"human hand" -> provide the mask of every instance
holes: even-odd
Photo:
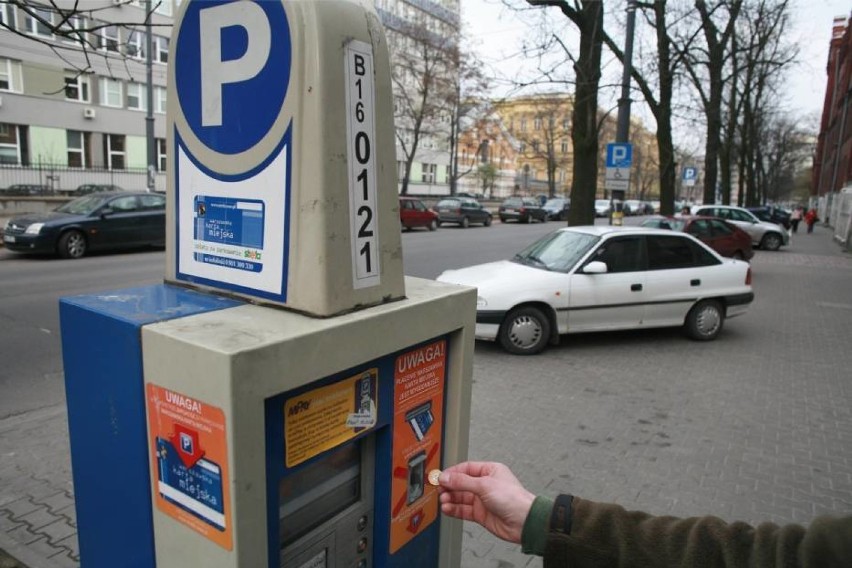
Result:
[[[508,467],[501,463],[489,462],[464,462],[448,468],[441,473],[439,480],[441,493],[440,497],[442,513],[465,520],[477,522],[497,537],[513,543],[520,543],[523,526],[534,500],[535,496],[524,488]]]

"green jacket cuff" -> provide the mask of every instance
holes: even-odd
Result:
[[[532,505],[524,524],[521,537],[522,551],[526,554],[533,554],[539,556],[543,556],[545,551],[547,540],[550,518],[554,504],[554,500],[541,496],[537,496]]]

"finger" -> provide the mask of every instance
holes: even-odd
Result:
[[[462,492],[448,491],[440,495],[440,499],[442,503],[473,504],[477,498],[474,494],[467,492]]]
[[[445,503],[441,505],[441,511],[446,515],[468,521],[476,521],[474,514],[474,507],[467,505],[449,504]]]

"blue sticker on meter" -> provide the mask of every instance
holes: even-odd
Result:
[[[225,522],[221,470],[219,465],[203,458],[198,460],[193,466],[187,467],[180,458],[177,451],[167,439],[157,438],[158,482],[158,491],[164,498],[201,519],[219,530],[225,530]]]
[[[413,409],[406,414],[406,419],[411,427],[418,441],[423,439],[434,422],[434,417],[431,411],[431,402],[428,402]]]
[[[259,249],[263,249],[264,213],[264,203],[258,200],[203,196],[196,196],[194,206],[195,229],[194,234],[195,241],[199,241]]]

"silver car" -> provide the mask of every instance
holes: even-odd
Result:
[[[741,207],[721,205],[707,205],[693,207],[692,214],[697,215],[717,217],[733,223],[751,236],[753,246],[772,251],[776,251],[782,246],[789,244],[790,236],[785,227],[772,223],[762,221],[749,211]]]

